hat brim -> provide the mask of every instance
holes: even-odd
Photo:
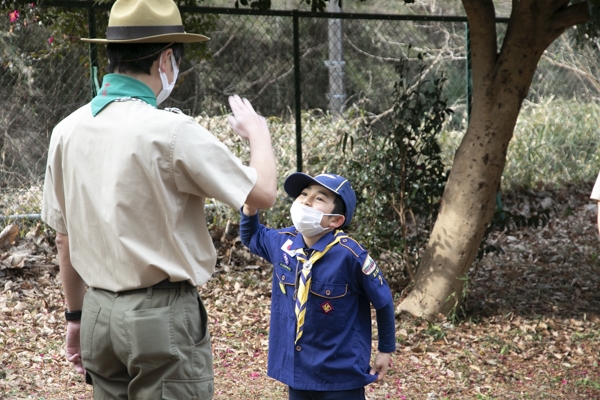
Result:
[[[113,39],[89,38],[81,38],[81,41],[91,43],[121,43],[125,44],[130,43],[134,44],[135,43],[192,43],[209,41],[211,39],[203,35],[190,33],[173,33],[169,34],[164,34],[134,39],[127,39],[123,40]]]
[[[294,198],[298,197],[305,188],[312,184],[316,184],[331,190],[318,181],[313,178],[307,174],[298,172],[292,174],[285,180],[284,185],[284,189],[288,195]]]

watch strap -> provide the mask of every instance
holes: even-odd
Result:
[[[81,320],[82,312],[81,310],[75,311],[71,311],[65,310],[65,319],[68,321],[76,321]]]

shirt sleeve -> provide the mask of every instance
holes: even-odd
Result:
[[[241,241],[245,246],[249,246],[253,235],[257,232],[260,227],[258,212],[254,216],[249,216],[245,215],[241,210],[240,213],[240,237]]]
[[[56,143],[56,136],[51,139],[48,155],[48,158],[44,183],[41,218],[47,224],[56,231],[63,234],[68,234],[67,229],[67,223],[64,216],[65,197],[64,193],[63,184],[62,165],[61,152],[59,147]]]
[[[174,177],[178,190],[206,198],[212,198],[227,204],[236,210],[242,206],[257,180],[257,173],[255,169],[242,163],[225,145],[209,132],[190,118],[185,120],[179,128],[174,137],[172,161]]]
[[[276,231],[267,228],[259,222],[259,218],[258,213],[252,216],[248,216],[241,212],[240,213],[240,238],[243,244],[247,246],[250,252],[261,257],[267,261],[272,263],[271,252],[271,246],[277,244],[275,238],[270,238],[269,234],[276,234]]]
[[[600,172],[595,183],[590,197],[591,197],[591,199],[598,201],[600,201]]]
[[[379,267],[371,256],[365,251],[359,259],[361,264],[359,272],[357,272],[365,294],[373,306],[377,310],[382,308],[393,302],[393,301],[390,289]]]
[[[378,351],[385,353],[391,353],[396,350],[395,331],[395,324],[394,305],[392,301],[382,308],[376,310],[376,316],[379,340],[378,343]]]

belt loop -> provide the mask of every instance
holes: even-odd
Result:
[[[186,285],[187,281],[186,280],[182,280],[184,281],[181,281],[180,288],[180,295],[183,295],[185,293],[186,289]]]
[[[153,288],[152,286],[147,288],[147,299],[151,299],[153,294]]]

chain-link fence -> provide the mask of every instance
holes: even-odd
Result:
[[[297,143],[296,169],[302,169],[300,110],[318,109],[335,113],[350,109],[359,109],[373,115],[385,114],[391,107],[393,86],[396,78],[395,65],[401,58],[407,58],[417,67],[422,57],[431,77],[444,75],[449,79],[444,92],[454,113],[451,130],[465,132],[468,109],[468,57],[466,19],[459,17],[430,17],[325,13],[317,14],[293,11],[264,12],[186,7],[181,9],[183,14],[211,15],[211,31],[202,32],[212,39],[198,51],[188,51],[176,89],[164,107],[177,107],[191,115],[221,115],[227,112],[227,97],[234,92],[248,98],[262,115],[273,116],[296,123],[296,137],[289,137],[289,143]],[[66,46],[54,46],[52,29],[36,23],[22,24],[6,8],[0,22],[0,83],[0,216],[39,214],[48,141],[54,125],[67,115],[90,100],[93,94],[90,72],[95,65],[96,53],[76,38]],[[579,103],[596,104],[600,94],[598,58],[593,51],[574,48],[568,35],[564,35],[544,54],[527,101],[540,104],[546,98],[561,98]],[[88,29],[96,29],[96,21],[105,21],[108,8],[83,2],[69,2],[69,6],[89,11]],[[106,64],[102,49],[98,47],[97,65],[101,75]],[[104,27],[98,22],[97,36],[104,37]],[[503,20],[497,25],[500,32],[505,28]]]

